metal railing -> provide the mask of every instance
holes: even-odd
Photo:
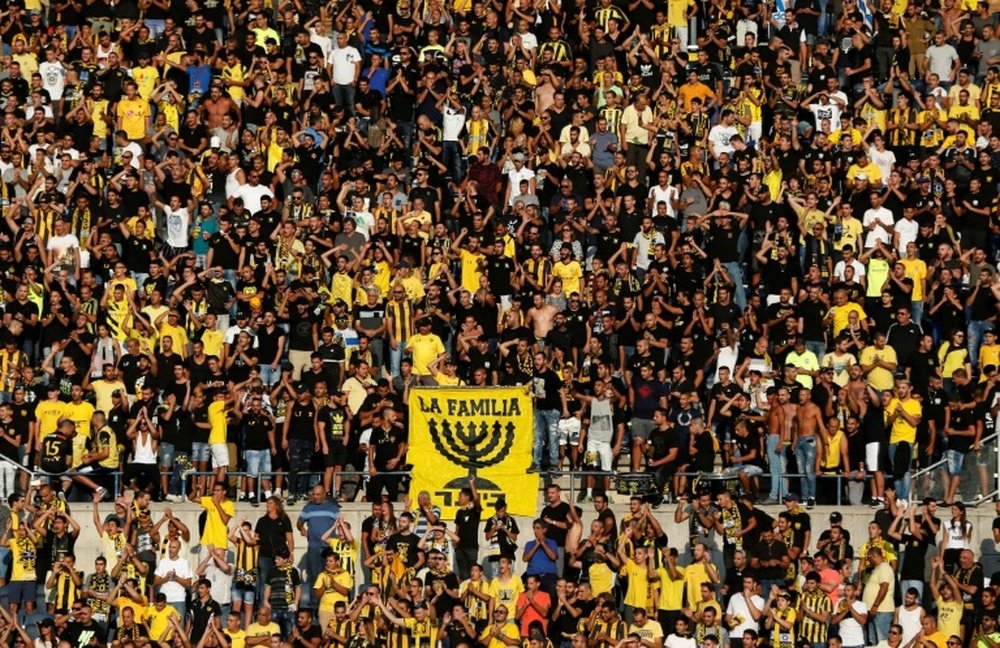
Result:
[[[980,440],[978,451],[970,450],[963,455],[961,470],[958,481],[957,499],[968,505],[976,506],[997,496],[1000,492],[1000,433],[995,432]],[[930,496],[944,496],[950,476],[947,469],[948,459],[946,453],[942,458],[912,473],[913,491],[921,497]],[[935,473],[939,473],[942,479],[934,479]]]
[[[965,455],[959,480],[958,499],[974,507],[1000,495],[1000,433],[995,433],[981,440],[979,452],[970,451]],[[576,501],[578,492],[587,487],[587,479],[594,479],[596,484],[603,478],[614,478],[629,471],[554,470],[540,473],[539,489],[543,490],[560,479],[567,478],[570,501]],[[929,465],[911,472],[911,499],[933,496],[940,500],[944,497],[947,479],[933,479],[935,471],[946,472],[947,459],[943,458]],[[78,475],[111,481],[111,492],[118,494],[125,475],[122,470],[95,475],[91,472],[71,471],[55,474],[32,470],[13,460],[0,456],[0,462],[8,464],[31,478],[71,478]],[[852,482],[873,480],[873,475],[867,474],[861,479],[841,474],[816,473],[817,483],[832,482],[833,486],[819,489],[821,498],[838,506],[847,501],[845,485]],[[368,472],[363,470],[341,470],[338,474],[341,479],[341,492],[344,501],[357,501],[364,492]],[[244,471],[226,471],[226,479],[229,484],[235,484],[238,493],[242,492],[242,479],[247,476],[255,479],[254,494],[260,502],[264,491],[263,480],[281,477],[288,479],[290,473],[277,471],[261,472],[253,477]],[[738,475],[721,472],[685,472],[676,474],[699,482],[726,483],[738,481]],[[195,471],[185,473],[179,494],[187,500],[190,489],[190,480],[194,478],[215,478],[216,471]],[[778,490],[779,499],[789,492],[799,490],[789,487],[797,480],[803,479],[806,475],[799,473],[787,473],[782,475]],[[321,483],[325,472],[311,471],[298,471],[297,476],[308,478],[310,484]],[[410,475],[409,471],[380,472],[380,474],[399,477],[404,482]],[[767,470],[760,477],[770,479]],[[616,484],[612,481],[610,490],[616,491]]]

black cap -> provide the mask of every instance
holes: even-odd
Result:
[[[829,519],[830,523],[841,523],[843,519],[842,514],[836,511],[830,514]]]

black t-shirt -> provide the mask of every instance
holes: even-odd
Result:
[[[394,548],[405,566],[409,568],[415,566],[418,561],[420,553],[419,544],[419,538],[414,532],[409,532],[405,534],[401,533],[394,534],[388,538],[386,543],[388,547]]]
[[[546,505],[542,510],[539,516],[543,519],[550,519],[557,522],[567,523],[570,509],[568,503],[561,501],[556,506]],[[557,544],[561,546],[565,543],[567,532],[567,528],[563,528],[549,523],[546,533],[546,537],[555,540]]]
[[[370,442],[374,448],[374,465],[377,471],[389,471],[388,461],[397,457],[399,453],[399,444],[404,440],[400,431],[394,427],[387,430],[383,428],[373,428]]]
[[[74,621],[67,624],[66,630],[62,633],[61,638],[67,641],[76,648],[82,648],[85,646],[104,646],[106,643],[106,633],[99,624],[91,620],[87,625]]]
[[[456,534],[460,537],[456,547],[465,548],[478,548],[479,528],[482,512],[481,504],[473,503],[472,505],[458,510],[455,516]]]
[[[317,638],[322,639],[322,631],[315,625],[310,625],[310,627],[305,630],[299,629],[299,633],[305,641],[302,641],[297,638],[291,640],[291,644],[293,648],[311,648],[313,644],[311,640]]]
[[[269,418],[262,412],[258,414],[252,411],[246,414],[243,419],[245,430],[245,449],[259,451],[270,449],[270,444],[269,433],[273,427]]]
[[[255,532],[259,537],[259,552],[262,557],[273,557],[278,548],[287,548],[287,541],[286,534],[292,533],[292,526],[288,515],[282,515],[275,519],[265,514],[257,521]]]

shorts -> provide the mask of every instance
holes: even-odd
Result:
[[[644,441],[648,440],[651,433],[655,426],[654,422],[650,419],[633,418],[631,424],[631,435],[633,440],[640,439]]]
[[[871,442],[865,444],[865,463],[868,472],[874,472],[880,469],[881,444],[877,442]]]
[[[192,442],[192,450],[190,458],[192,462],[207,462],[210,456],[208,444],[203,442]]]
[[[742,465],[727,467],[722,473],[726,475],[738,475],[743,474],[751,478],[763,475],[763,469],[759,466],[751,464],[744,464]]]
[[[228,469],[230,463],[229,458],[229,451],[226,443],[214,443],[209,446],[211,455],[212,467],[214,469],[220,469],[218,468]]]
[[[173,468],[175,457],[175,446],[171,443],[160,443],[158,451],[160,469],[169,470]]]
[[[341,442],[331,442],[328,446],[328,452],[323,456],[325,468],[343,468],[347,462],[347,448]]]
[[[593,453],[598,460],[598,467],[603,472],[611,472],[613,461],[612,448],[609,442],[596,441],[588,439],[586,449],[587,454]]]
[[[580,438],[581,426],[581,422],[577,417],[561,418],[557,424],[560,446],[573,445],[578,445]]]
[[[18,605],[30,602],[34,604],[36,600],[37,583],[34,580],[30,581],[12,581],[8,583],[7,588],[9,603]]]
[[[259,477],[263,473],[271,473],[271,454],[269,449],[265,450],[248,450],[245,452],[246,472],[248,477],[255,478]]]
[[[947,463],[947,473],[952,476],[957,476],[961,474],[966,453],[950,449],[946,451],[945,456]]]
[[[233,583],[231,590],[231,599],[233,602],[242,601],[244,604],[251,605],[255,602],[256,588],[254,587],[244,588],[246,587]]]

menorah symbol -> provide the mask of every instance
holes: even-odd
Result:
[[[469,470],[468,477],[479,479],[476,472],[480,469],[495,465],[507,457],[514,442],[516,426],[512,421],[505,425],[499,421],[491,422],[468,422],[431,419],[428,425],[431,438],[439,453],[453,463]],[[497,486],[483,483],[486,488]],[[453,480],[465,482],[468,478],[461,480]]]

